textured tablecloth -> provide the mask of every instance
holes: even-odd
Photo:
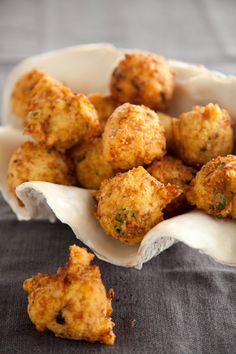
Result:
[[[0,199],[0,354],[101,353],[165,353],[169,354],[212,353],[236,353],[236,269],[219,264],[208,257],[188,248],[182,244],[177,244],[145,265],[141,271],[116,267],[95,259],[95,263],[100,266],[105,285],[115,289],[114,309],[113,318],[116,323],[115,329],[117,340],[114,347],[65,340],[56,338],[50,333],[40,334],[34,328],[26,313],[27,300],[22,288],[22,280],[38,272],[49,272],[55,270],[66,261],[69,244],[78,243],[69,227],[60,223],[52,224],[45,222],[18,222],[6,204]],[[192,62],[201,62],[209,67],[228,73],[236,73],[236,27],[235,22],[236,2],[215,0],[204,1],[176,0],[157,1],[153,0],[140,1],[84,0],[78,1],[52,0],[46,1],[14,0],[0,0],[0,89],[4,84],[5,78],[13,66],[20,60],[28,56],[52,49],[81,43],[102,42],[110,42],[122,47],[140,48],[158,52],[170,57]],[[136,320],[136,326],[132,326],[132,320]]]

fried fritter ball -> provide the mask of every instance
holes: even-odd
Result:
[[[29,105],[29,109],[30,111],[25,121],[25,132],[32,135],[36,141],[50,147],[62,148],[67,149],[74,145],[82,139],[87,139],[100,133],[100,125],[96,111],[94,107],[86,96],[82,94],[74,95],[70,89],[66,87],[61,83],[54,80],[48,77],[43,77],[33,89]]]
[[[126,103],[116,109],[110,117],[105,127],[103,135],[103,152],[105,160],[112,165],[114,169],[125,170],[141,165],[149,164],[156,158],[161,158],[164,156],[166,147],[166,141],[164,133],[164,129],[160,124],[158,116],[155,112],[144,106],[133,105],[129,103]]]
[[[160,123],[164,128],[164,132],[166,140],[167,150],[171,152],[173,149],[173,137],[172,126],[172,122],[173,118],[170,116],[161,112],[158,112],[158,116],[160,121]]]
[[[227,217],[236,218],[236,156],[232,155],[227,155],[229,156],[215,158],[203,166],[191,183],[187,196],[188,201],[193,205],[211,215],[218,217]]]
[[[40,273],[24,281],[23,286],[24,290],[28,293],[28,315],[38,331],[42,332],[48,329],[52,331],[55,335],[59,337],[77,340],[85,340],[91,342],[99,341],[104,344],[114,344],[115,338],[113,331],[114,324],[110,318],[112,311],[111,300],[113,296],[113,289],[109,289],[108,294],[102,282],[100,271],[98,266],[91,266],[90,264],[94,257],[92,253],[88,253],[86,249],[74,245],[70,247],[70,253],[69,262],[63,267],[58,269],[57,274],[44,274]]]
[[[195,106],[192,111],[180,114],[179,119],[172,119],[173,129],[173,136],[175,148],[175,151],[180,158],[187,164],[194,166],[200,166],[211,160],[211,159],[220,155],[224,156],[232,152],[233,146],[233,130],[231,124],[231,119],[228,113],[225,109],[221,109],[217,104],[210,103],[206,106]]]
[[[94,106],[98,114],[98,116],[100,123],[102,131],[104,130],[107,120],[109,117],[113,112],[117,106],[117,102],[110,96],[103,95],[99,94],[93,94],[88,96],[88,97],[90,101]]]
[[[142,167],[137,167],[127,172],[118,174],[113,178],[103,181],[99,190],[96,195],[97,203],[98,201],[96,216],[105,232],[109,235],[119,240],[124,243],[131,245],[141,242],[146,233],[163,219],[163,210],[166,206],[169,203],[181,193],[181,190],[177,187],[169,184],[165,185],[158,181],[153,177]]]
[[[43,181],[66,185],[71,185],[75,184],[75,178],[73,174],[73,169],[72,162],[63,154],[52,148],[48,149],[29,141],[22,144],[12,156],[9,163],[7,180],[8,188],[11,193],[15,193],[16,187],[24,182],[33,181]]]
[[[185,195],[188,187],[190,183],[194,176],[194,170],[190,167],[183,165],[182,161],[173,157],[169,156],[165,156],[162,161],[154,161],[147,169],[148,172],[160,182],[166,185],[169,183],[176,186],[180,188],[181,194],[176,198],[172,200],[170,204],[168,204],[164,211],[164,218],[171,217],[186,211],[189,209]]]
[[[32,90],[39,81],[45,74],[38,70],[34,69],[19,78],[14,87],[11,98],[11,102],[12,110],[15,114],[21,118],[25,118],[28,112],[28,105]]]
[[[71,153],[74,162],[77,178],[80,186],[90,189],[98,189],[102,181],[107,178],[112,177],[114,174],[113,170],[110,164],[105,161],[103,157],[103,145],[101,137],[97,137],[91,141],[79,144],[72,148]]]
[[[136,104],[143,104],[153,109],[162,111],[167,108],[172,97],[174,88],[175,75],[174,71],[170,67],[166,59],[158,55],[139,52],[135,52],[126,54],[113,71],[110,83],[110,89],[112,97],[120,103],[124,103],[128,102]]]

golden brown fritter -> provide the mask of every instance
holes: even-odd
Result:
[[[175,185],[179,186],[185,192],[188,185],[189,185],[194,176],[194,170],[190,167],[184,165],[181,160],[178,159],[171,156],[166,156],[160,161],[155,161],[146,169],[150,174],[162,183],[166,185],[169,183]]]
[[[111,302],[113,291],[111,288],[106,295],[106,290],[102,282],[99,267],[89,265],[95,256],[90,253],[85,249],[74,245],[70,247],[70,255],[69,262],[63,267],[58,269],[56,274],[39,274],[24,281],[23,288],[28,294],[28,313],[31,320],[39,331],[51,330],[55,335],[59,337],[77,340],[85,340],[91,342],[98,341],[105,344],[114,344],[115,338],[113,331],[114,324],[111,320],[112,309]]]
[[[39,70],[33,69],[29,72],[28,72],[19,78],[14,87],[11,98],[11,104],[12,110],[17,116],[21,118],[25,118],[28,112],[28,105],[30,96],[33,89],[38,82],[45,74]]]
[[[98,94],[93,94],[88,96],[88,97],[90,101],[94,106],[98,114],[98,116],[100,123],[102,131],[104,130],[107,120],[109,117],[113,112],[117,106],[117,102],[110,96]]]
[[[124,103],[128,102],[136,104],[143,104],[153,109],[162,111],[166,109],[168,106],[173,94],[175,73],[170,67],[165,58],[155,54],[150,54],[139,52],[127,53],[113,71],[110,83],[110,89],[112,97],[120,103]]]
[[[32,135],[36,141],[50,147],[62,148],[67,149],[71,147],[81,140],[89,139],[92,136],[97,136],[100,132],[100,125],[96,111],[94,107],[86,96],[82,94],[74,95],[71,90],[60,83],[48,77],[43,77],[33,89],[29,105],[29,109],[30,111],[25,121],[25,132]]]
[[[171,152],[173,149],[173,140],[172,123],[173,117],[170,116],[166,114],[159,112],[158,113],[157,111],[160,122],[160,123],[163,127],[166,140],[166,146],[168,151]]]
[[[180,114],[179,119],[172,119],[173,131],[173,138],[175,147],[175,151],[180,158],[187,164],[194,166],[200,166],[211,160],[211,159],[220,155],[224,156],[232,152],[233,146],[233,130],[231,126],[231,119],[228,113],[225,109],[221,109],[217,104],[210,103],[206,106],[195,106],[192,111]]]
[[[203,210],[207,213],[219,217],[227,217],[236,218],[236,156],[232,155],[229,155],[225,157],[220,156],[213,159],[205,165],[200,170],[192,181],[188,192],[187,193],[187,198],[190,203],[198,208]]]
[[[144,106],[133,105],[128,103],[126,103],[116,109],[110,117],[105,127],[103,135],[103,151],[105,160],[112,165],[114,169],[126,170],[137,166],[151,163],[156,158],[161,158],[165,155],[166,141],[164,134],[164,129],[160,124],[158,116],[155,112]]]
[[[73,174],[73,168],[72,163],[68,157],[52,148],[48,149],[29,141],[22,144],[12,156],[9,163],[7,180],[8,188],[11,193],[14,193],[17,186],[25,182],[32,181],[43,181],[66,185],[71,185],[75,184],[75,178]]]
[[[98,189],[102,181],[107,178],[112,177],[114,174],[113,170],[110,164],[105,161],[103,157],[103,145],[101,136],[90,141],[77,145],[71,149],[71,155],[74,161],[75,168],[78,181],[80,186],[90,189]]]
[[[132,245],[141,242],[146,233],[154,226],[163,219],[163,210],[166,206],[169,203],[181,193],[181,190],[177,187],[169,184],[165,185],[158,181],[153,177],[142,167],[138,167],[124,173],[120,173],[110,179],[103,181],[99,190],[96,195],[97,202],[98,202],[96,215],[101,225],[107,234],[119,240],[124,243]]]
[[[186,211],[189,209],[185,195],[188,187],[190,183],[194,176],[194,172],[192,168],[187,166],[183,165],[182,161],[173,157],[169,156],[165,156],[162,161],[154,161],[147,169],[148,172],[160,182],[166,185],[169,183],[176,186],[180,188],[181,194],[176,198],[172,200],[170,204],[169,203],[164,211],[164,218],[171,217]]]

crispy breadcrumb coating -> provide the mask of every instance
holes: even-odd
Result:
[[[78,181],[80,186],[85,188],[92,189],[98,189],[102,181],[107,178],[112,177],[114,174],[113,170],[110,164],[105,161],[103,157],[103,145],[101,136],[90,141],[77,145],[71,149],[71,155],[74,161],[75,169]]]
[[[78,143],[81,139],[85,140],[100,133],[100,125],[96,111],[93,105],[85,95],[81,94],[74,95],[70,89],[66,87],[61,83],[48,77],[43,77],[33,89],[29,105],[29,109],[30,111],[25,121],[25,132],[32,135],[36,141],[49,147],[63,148],[67,149]]]
[[[98,202],[96,215],[101,225],[107,234],[119,240],[124,243],[132,245],[141,242],[146,233],[154,226],[163,219],[163,210],[166,206],[169,203],[181,193],[181,190],[177,187],[169,184],[165,185],[158,181],[153,177],[142,167],[138,167],[124,173],[119,173],[114,177],[104,181],[96,195],[97,202]]]
[[[181,194],[176,198],[172,200],[170,204],[169,203],[164,211],[164,218],[171,217],[186,211],[189,209],[185,195],[188,187],[190,183],[194,176],[194,170],[190,167],[185,166],[182,161],[173,157],[169,156],[165,156],[162,161],[154,161],[147,169],[148,172],[160,182],[166,185],[169,183],[176,186],[180,188]]]
[[[133,52],[125,55],[113,71],[110,83],[110,89],[112,97],[116,100],[121,103],[129,102],[135,104],[143,104],[155,110],[159,110],[161,111],[166,110],[172,97],[174,88],[175,76],[173,69],[171,69],[166,59],[158,55],[139,52]]]
[[[28,113],[28,105],[32,90],[39,81],[45,74],[42,72],[36,69],[32,69],[32,70],[28,72],[19,78],[14,87],[11,98],[11,104],[12,110],[17,116],[21,118],[25,118]]]
[[[219,217],[227,217],[236,218],[236,155],[229,155],[224,157],[220,156],[211,160],[211,161],[204,165],[192,181],[188,192],[187,193],[187,198],[190,204],[198,206],[196,207],[203,210],[208,214]]]
[[[161,112],[157,112],[159,117],[160,123],[163,127],[166,140],[166,146],[168,151],[171,152],[173,151],[173,140],[172,123],[173,117],[170,116]]]
[[[206,106],[195,106],[192,111],[180,114],[179,119],[172,119],[173,129],[173,136],[176,154],[187,164],[194,166],[200,166],[211,160],[211,159],[220,155],[224,156],[231,153],[233,148],[233,132],[231,119],[228,113],[225,109],[221,109],[217,104],[210,103]]]
[[[24,290],[28,293],[28,313],[31,320],[39,331],[51,330],[55,335],[59,337],[77,340],[85,340],[91,342],[99,341],[104,344],[114,344],[115,338],[113,331],[114,324],[111,319],[112,308],[111,303],[113,295],[113,289],[109,289],[108,294],[102,282],[99,266],[89,265],[95,256],[83,248],[74,245],[70,247],[70,253],[69,262],[63,267],[58,269],[57,274],[44,274],[40,273],[24,281],[23,286]]]
[[[164,134],[164,129],[160,124],[158,116],[155,112],[144,106],[133,105],[129,103],[126,103],[116,109],[110,117],[105,127],[103,135],[103,151],[105,160],[112,165],[114,169],[123,170],[127,170],[134,167],[151,163],[156,158],[161,158],[164,156],[166,147],[166,140]]]
[[[98,114],[98,116],[100,123],[102,131],[104,131],[105,126],[108,119],[118,105],[116,101],[110,96],[98,94],[93,94],[88,96],[88,97],[90,101],[94,106]]]
[[[68,157],[52,148],[48,149],[29,141],[22,144],[12,156],[9,163],[7,181],[9,191],[14,194],[16,187],[24,182],[33,181],[43,181],[66,185],[74,185],[76,182],[73,173],[73,167],[72,163]]]

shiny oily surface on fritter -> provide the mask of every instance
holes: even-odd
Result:
[[[33,89],[29,104],[29,109],[30,111],[25,120],[25,132],[32,135],[36,141],[49,147],[52,147],[68,149],[83,139],[87,139],[100,133],[100,125],[96,111],[93,105],[85,95],[81,94],[74,95],[70,89],[59,82],[47,76],[41,79]]]
[[[166,141],[164,133],[164,129],[160,124],[158,116],[155,112],[144,106],[133,105],[129,103],[126,103],[116,109],[109,118],[103,134],[103,152],[105,160],[112,165],[114,169],[123,170],[127,170],[134,167],[151,163],[156,158],[161,158],[164,156],[166,148]]]
[[[112,177],[115,174],[110,164],[105,161],[103,155],[103,143],[101,137],[98,137],[83,143],[79,144],[72,148],[70,152],[74,162],[77,179],[80,186],[85,188],[92,189],[98,189],[101,183],[104,179]]]
[[[201,166],[219,155],[224,156],[231,153],[233,148],[233,132],[231,119],[227,111],[221,108],[216,104],[210,103],[205,106],[195,106],[192,111],[180,114],[179,119],[172,119],[173,129],[173,134],[175,150],[178,156],[182,159],[184,163],[194,166]]]
[[[135,52],[131,53],[127,53],[121,60],[113,71],[110,83],[110,91],[112,96],[116,100],[121,103],[129,102],[135,104],[143,104],[155,110],[159,110],[161,111],[166,110],[172,97],[175,83],[175,73],[170,67],[166,59],[158,55],[154,54],[139,52]]]
[[[115,338],[113,331],[114,324],[111,319],[112,308],[111,301],[114,292],[111,288],[107,293],[102,281],[99,267],[90,264],[94,257],[92,253],[88,253],[86,249],[74,245],[70,247],[70,253],[69,262],[63,267],[58,269],[57,274],[38,274],[24,281],[23,286],[24,290],[28,293],[28,313],[31,320],[39,331],[51,330],[55,335],[59,337],[77,340],[84,340],[92,342],[98,341],[104,344],[114,344]]]
[[[223,157],[220,156],[212,160],[203,166],[191,183],[189,191],[187,193],[187,198],[190,203],[197,206],[197,208],[204,210],[208,214],[219,217],[227,217],[236,218],[236,156],[231,155]]]
[[[11,96],[11,104],[12,110],[17,116],[21,118],[25,118],[28,113],[28,107],[29,101],[32,91],[35,86],[39,81],[45,74],[42,72],[36,69],[32,69],[32,70],[28,72],[19,78],[14,87],[14,89]]]
[[[155,225],[164,219],[162,211],[171,200],[177,197],[182,192],[179,188],[169,184],[165,185],[158,181],[153,177],[142,167],[138,167],[126,172],[117,174],[116,176],[103,182],[99,190],[96,194],[96,198],[98,203],[96,215],[101,225],[107,234],[127,244],[136,244],[141,242],[146,233]]]
[[[8,188],[11,193],[15,194],[15,190],[17,186],[25,182],[32,181],[43,181],[66,185],[74,185],[76,182],[71,161],[63,154],[52,148],[47,148],[29,141],[22,144],[12,156],[8,168],[8,174],[7,178]]]

